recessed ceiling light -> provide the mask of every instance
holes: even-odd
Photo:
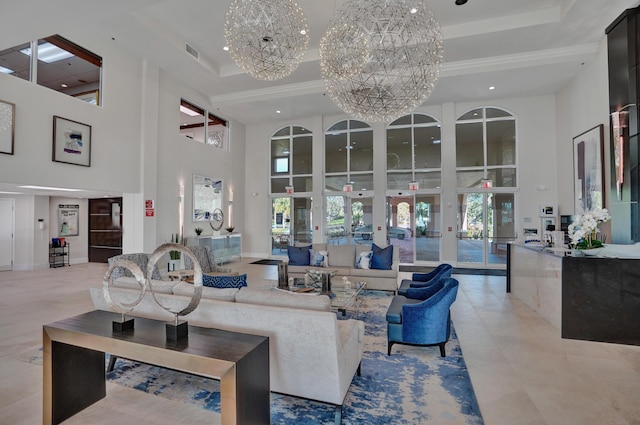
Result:
[[[229,46],[224,46],[223,49],[225,51],[229,51]]]
[[[495,88],[495,86],[491,86],[490,85],[489,90],[494,90]]]
[[[416,9],[415,7],[411,9],[410,12],[412,14],[418,13],[417,12],[417,7]]]
[[[306,33],[306,29],[305,31],[304,29],[300,31],[300,34],[305,35]]]
[[[20,186],[18,187],[27,189],[44,190],[50,190],[63,191],[76,192],[83,191],[80,189],[62,188],[54,187],[38,186],[30,185],[26,185],[24,186]]]
[[[276,113],[279,114],[282,112],[280,110],[276,110]]]
[[[69,86],[66,84],[61,84],[61,87],[66,88]]]

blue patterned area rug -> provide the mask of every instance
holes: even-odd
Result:
[[[391,356],[386,355],[386,310],[392,298],[387,292],[368,291],[365,296],[360,318],[365,322],[365,350],[362,362],[362,376],[355,376],[345,400],[342,424],[347,425],[365,424],[372,425],[395,424],[482,425],[483,421],[455,332],[446,346],[447,357],[441,359],[438,347],[417,347],[394,345]],[[118,359],[115,369],[106,376],[112,382],[166,398],[194,404],[211,411],[220,413],[219,381],[200,377],[126,360]],[[323,403],[272,393],[271,398],[271,424],[333,424],[335,407]]]

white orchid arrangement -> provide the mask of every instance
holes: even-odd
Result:
[[[578,249],[590,249],[603,247],[606,240],[606,235],[599,235],[600,231],[598,227],[599,224],[609,221],[611,217],[607,209],[601,209],[597,208],[586,212],[582,215],[578,217],[578,219],[568,226],[568,232],[571,238],[572,246]]]

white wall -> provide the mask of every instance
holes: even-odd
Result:
[[[225,186],[224,203],[227,213],[230,189],[234,192],[233,223],[238,231],[242,231],[244,222],[244,127],[235,121],[230,123],[230,151],[222,151],[179,137],[179,101],[184,98],[213,111],[213,107],[207,98],[164,74],[154,65],[118,49],[107,39],[71,31],[62,35],[103,57],[102,107],[97,107],[18,78],[0,73],[0,98],[16,104],[15,155],[0,155],[0,182],[88,189],[122,194],[124,201],[124,252],[144,251],[150,252],[171,234],[180,231],[178,205],[180,184],[184,184],[184,230],[186,236],[195,236],[193,229],[198,226],[191,221],[191,178],[194,173],[222,178]],[[18,195],[3,195],[16,199],[15,270],[48,267],[48,244],[57,221],[56,215],[59,199]],[[90,125],[92,129],[91,167],[51,162],[53,115],[60,116]],[[71,263],[87,261],[86,228],[81,228],[78,240],[72,240]],[[142,202],[152,198],[155,202],[155,217],[147,219]],[[45,239],[37,229],[37,217],[48,220]],[[80,220],[87,225],[86,204]],[[72,203],[81,204],[80,200],[73,199]]]
[[[245,130],[243,125],[235,121],[230,121],[230,150],[222,150],[197,142],[179,134],[179,106],[181,98],[215,113],[214,107],[207,98],[185,86],[165,73],[161,71],[158,108],[157,191],[156,211],[157,215],[157,243],[169,242],[170,234],[180,232],[180,214],[183,214],[184,236],[195,237],[195,227],[204,228],[203,236],[212,235],[213,231],[208,223],[192,221],[193,208],[192,181],[193,174],[223,179],[223,210],[226,217],[222,232],[229,222],[229,202],[231,191],[233,191],[233,213],[232,222],[236,232],[244,232],[245,214],[244,198],[245,188],[244,164],[245,150]],[[180,185],[184,185],[184,203],[180,204]]]
[[[557,138],[556,153],[558,160],[557,168],[559,187],[558,195],[561,215],[570,215],[574,213],[573,160],[573,138],[600,124],[604,124],[604,151],[605,207],[611,208],[615,194],[611,194],[610,137],[608,74],[608,64],[606,38],[600,44],[597,57],[592,63],[585,65],[582,71],[573,81],[557,94],[556,98],[557,106]],[[605,233],[609,232],[609,223],[600,227]]]

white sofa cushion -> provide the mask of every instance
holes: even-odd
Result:
[[[330,298],[324,295],[298,293],[292,293],[274,288],[254,288],[246,287],[239,290],[235,297],[236,302],[259,305],[264,305],[320,311],[330,311]]]
[[[215,288],[202,286],[202,298],[213,299],[234,302],[236,294],[240,290],[237,288]],[[184,281],[176,284],[173,288],[173,294],[191,297],[194,292],[194,285]]]
[[[153,289],[154,293],[159,293],[172,294],[173,287],[179,282],[171,281],[165,281],[161,280],[151,279],[150,284],[153,285]],[[128,277],[120,277],[112,282],[112,286],[118,288],[124,288],[131,289],[140,290],[140,286],[134,277]]]
[[[327,245],[328,259],[328,267],[346,267],[353,268],[355,263],[355,245]]]

